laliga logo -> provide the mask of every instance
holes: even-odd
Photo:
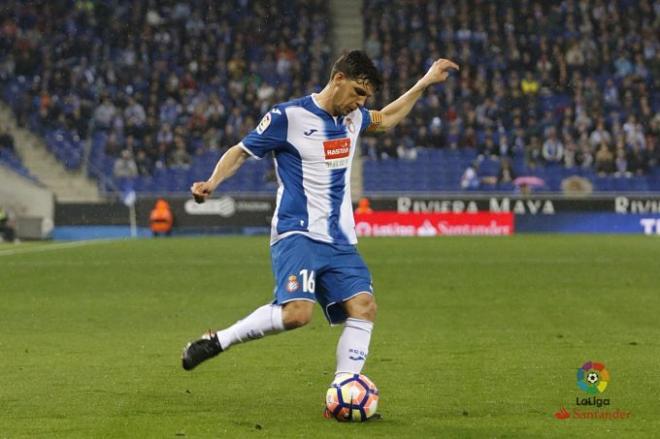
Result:
[[[602,363],[588,361],[581,366],[577,371],[577,384],[580,389],[594,396],[587,398],[582,398],[576,397],[576,405],[581,406],[595,406],[599,408],[605,406],[609,406],[611,401],[607,398],[598,398],[594,395],[604,392],[610,379],[609,372]]]
[[[632,412],[619,409],[609,409],[611,402],[609,398],[600,398],[595,395],[604,392],[607,387],[610,380],[610,375],[604,364],[599,362],[587,361],[577,370],[577,388],[593,396],[581,398],[577,396],[575,402],[575,407],[569,412],[563,405],[559,411],[554,413],[554,417],[559,420],[573,419],[580,420],[625,420],[631,418]]]
[[[604,393],[610,379],[609,373],[602,362],[600,363],[588,361],[581,366],[577,371],[577,384],[580,389],[590,394]]]

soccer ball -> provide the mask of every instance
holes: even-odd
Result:
[[[599,379],[599,378],[598,374],[594,372],[591,372],[587,374],[586,380],[591,384],[595,384]]]
[[[326,396],[326,405],[325,416],[328,418],[334,418],[338,421],[357,421],[362,422],[366,421],[373,416],[376,412],[379,396],[379,392],[375,385],[369,378],[364,375],[359,374],[341,373],[336,376],[327,391]]]

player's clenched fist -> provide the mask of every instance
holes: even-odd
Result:
[[[191,192],[195,201],[198,203],[203,203],[206,199],[212,193],[213,189],[208,182],[195,182],[191,187]]]
[[[449,74],[449,70],[459,70],[459,66],[451,60],[441,58],[436,60],[422,79],[425,86],[431,85],[435,83],[442,82],[446,80]]]

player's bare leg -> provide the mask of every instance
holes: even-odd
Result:
[[[311,322],[315,302],[303,300],[296,300],[283,304],[283,318],[284,326],[287,330],[301,327]]]
[[[241,343],[261,338],[267,335],[272,335],[283,331],[297,328],[305,325],[311,321],[314,303],[309,301],[297,300],[284,304],[283,306],[272,304],[262,306],[246,317],[227,328],[216,332],[210,331],[199,339],[188,344],[185,348],[182,355],[182,365],[185,370],[191,370],[201,363],[220,354],[234,344]]]
[[[366,320],[373,322],[375,321],[377,310],[377,305],[374,296],[369,292],[365,292],[358,293],[358,294],[352,298],[344,302],[344,307],[347,313],[350,318],[356,318]]]

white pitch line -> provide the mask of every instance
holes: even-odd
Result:
[[[24,254],[44,252],[57,250],[71,248],[79,247],[96,244],[108,243],[118,241],[115,239],[96,239],[92,240],[86,240],[62,243],[34,247],[0,250],[0,257],[5,256],[10,256],[20,254]]]

